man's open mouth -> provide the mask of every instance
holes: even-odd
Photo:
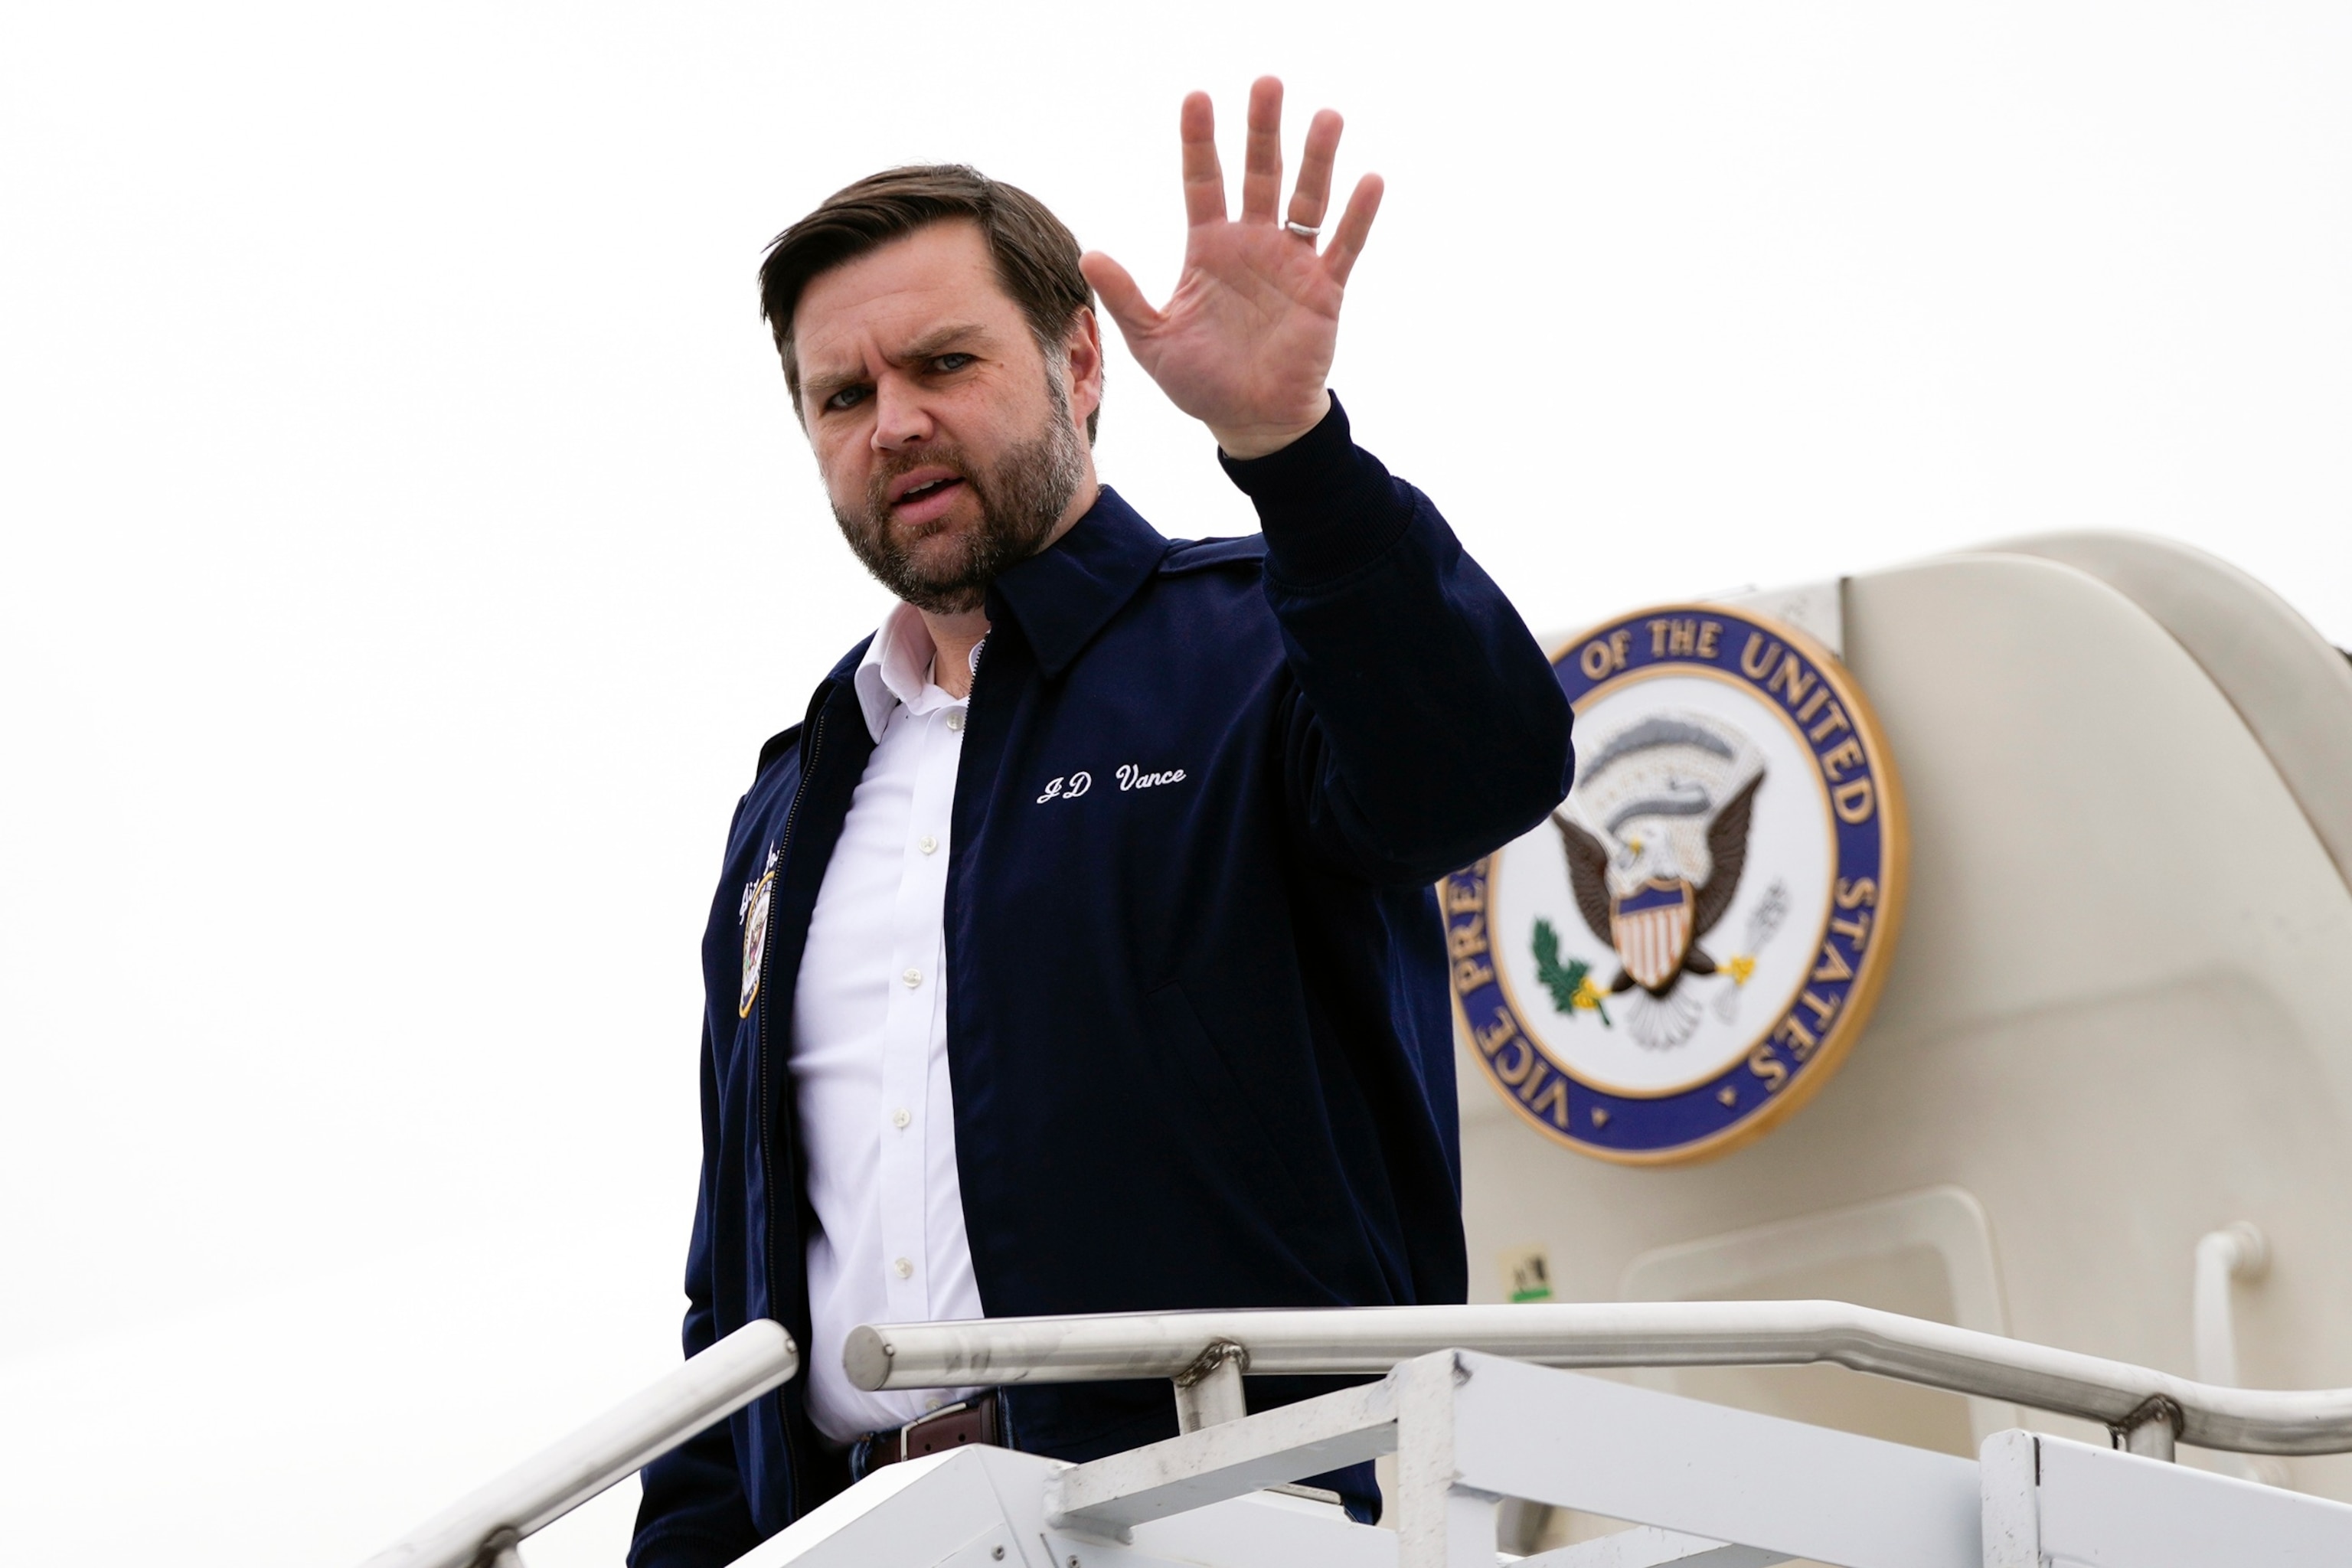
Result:
[[[942,495],[965,482],[962,476],[951,473],[936,473],[919,479],[900,488],[896,487],[889,504],[894,508],[916,506]]]

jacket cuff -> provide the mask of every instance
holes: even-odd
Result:
[[[1335,393],[1328,414],[1314,428],[1286,447],[1257,458],[1236,459],[1220,450],[1219,458],[1229,478],[1253,500],[1261,521],[1271,574],[1297,586],[1339,578],[1377,559],[1396,542],[1412,520],[1412,501],[1378,459],[1353,444],[1349,420]]]

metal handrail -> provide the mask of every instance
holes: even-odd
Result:
[[[2275,1455],[2352,1451],[2352,1389],[2283,1392],[2217,1386],[2126,1363],[1836,1301],[1582,1303],[1205,1311],[986,1320],[859,1327],[847,1339],[843,1362],[851,1384],[863,1390],[1181,1376],[1215,1344],[1239,1346],[1247,1374],[1380,1374],[1413,1356],[1447,1349],[1478,1351],[1552,1367],[1613,1368],[1792,1364],[1826,1362],[1889,1378],[2104,1423],[2122,1432],[2158,1418],[2171,1421],[2181,1441],[2213,1449]]]
[[[733,1331],[636,1394],[415,1529],[368,1562],[363,1568],[471,1568],[479,1562],[512,1560],[514,1545],[678,1445],[793,1377],[799,1367],[798,1350],[781,1324],[761,1319]]]

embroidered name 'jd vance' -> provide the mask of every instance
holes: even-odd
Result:
[[[1123,792],[1165,786],[1184,782],[1188,773],[1181,768],[1150,773],[1134,763],[1122,763],[1114,771],[1118,789]],[[1055,801],[1072,801],[1086,795],[1091,789],[1093,781],[1090,773],[1081,771],[1050,780],[1034,802],[1041,805]]]

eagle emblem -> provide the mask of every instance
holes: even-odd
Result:
[[[1866,1025],[1899,928],[1907,857],[1899,781],[1866,699],[1833,655],[1798,629],[1748,608],[1704,603],[1651,607],[1592,627],[1556,649],[1552,668],[1575,715],[1576,777],[1567,800],[1516,839],[1444,879],[1437,889],[1461,1041],[1496,1091],[1531,1127],[1577,1151],[1627,1163],[1673,1163],[1730,1148],[1787,1117],[1824,1082]]]
[[[1621,967],[1605,990],[1611,995],[1638,990],[1646,1000],[1631,1010],[1631,1029],[1641,1043],[1660,1049],[1682,1043],[1697,1021],[1699,1004],[1676,993],[1684,974],[1716,975],[1719,964],[1701,944],[1735,900],[1747,858],[1753,804],[1766,774],[1761,759],[1740,733],[1704,714],[1679,711],[1653,714],[1607,740],[1583,767],[1570,803],[1591,828],[1562,811],[1552,815],[1567,859],[1576,907],[1590,931],[1616,953]]]
[[[772,846],[759,877],[744,888],[739,908],[739,921],[743,925],[742,970],[738,1016],[748,1018],[761,983],[778,851]]]

